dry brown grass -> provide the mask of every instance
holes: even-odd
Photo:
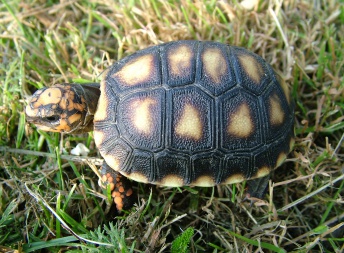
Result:
[[[108,223],[108,210],[95,177],[88,166],[59,159],[48,159],[16,152],[3,152],[0,173],[0,245],[23,249],[28,252],[36,246],[55,252],[76,247],[96,252],[95,244],[70,244],[76,237],[68,237],[73,232],[60,225],[59,216],[77,235],[113,245],[109,251],[120,251],[150,252],[169,251],[171,242],[188,227],[195,228],[188,252],[281,252],[288,251],[309,252],[342,252],[344,224],[343,191],[344,79],[344,5],[337,0],[323,1],[290,0],[282,1],[261,1],[248,10],[236,1],[168,1],[146,0],[117,3],[109,0],[48,2],[28,1],[3,1],[0,7],[1,100],[0,105],[0,123],[1,145],[17,149],[55,153],[59,143],[59,135],[42,133],[25,124],[23,110],[26,98],[38,88],[61,82],[100,80],[102,72],[115,61],[142,48],[168,41],[184,39],[213,40],[245,47],[264,57],[290,85],[296,104],[296,145],[287,162],[275,173],[267,197],[251,206],[243,200],[245,193],[244,184],[217,187],[213,189],[194,188],[170,189],[141,184],[136,187],[139,193],[138,203],[133,210],[114,220],[116,227],[108,230],[97,226]],[[64,138],[64,147],[68,150],[78,142],[86,143],[92,150],[92,156],[98,156],[91,136],[70,136]],[[88,231],[99,231],[92,235]]]

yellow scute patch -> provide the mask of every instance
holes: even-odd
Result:
[[[291,100],[289,88],[285,81],[280,76],[276,74],[278,80],[282,88],[288,103],[289,104],[290,104],[290,100]]]
[[[205,74],[211,78],[213,82],[217,84],[221,82],[221,76],[225,75],[227,72],[227,63],[223,55],[221,50],[216,48],[208,48],[210,49],[206,49],[202,56],[202,60],[204,65],[205,73]]]
[[[259,178],[269,175],[270,171],[271,170],[267,167],[266,166],[259,168],[257,172],[257,173],[254,178]]]
[[[284,152],[281,152],[278,157],[276,163],[276,168],[283,164],[283,163],[285,160],[287,156],[286,155]]]
[[[184,179],[176,175],[166,175],[158,184],[160,185],[172,187],[179,187],[184,185]]]
[[[110,167],[116,171],[118,171],[122,168],[120,168],[121,163],[120,159],[117,158],[110,154],[104,154],[106,155],[102,155],[106,162]]]
[[[245,179],[244,175],[240,174],[237,174],[233,175],[229,177],[225,180],[224,180],[222,184],[233,184],[241,182],[245,180]]]
[[[148,178],[144,175],[141,173],[134,172],[136,173],[125,174],[123,173],[124,175],[133,180],[137,182],[148,183]]]
[[[276,94],[271,97],[270,98],[270,124],[273,125],[281,125],[284,121],[285,114],[283,108],[282,110],[281,102],[278,96]]]
[[[118,78],[124,86],[125,85],[130,86],[134,86],[140,84],[144,82],[148,82],[150,78],[154,78],[153,77],[156,73],[155,74],[154,63],[154,56],[150,54],[148,54],[137,58],[123,66],[123,68],[113,75],[114,78]]]
[[[147,135],[151,133],[152,133],[154,123],[153,120],[154,119],[152,113],[151,107],[155,105],[157,103],[154,99],[150,98],[147,98],[143,100],[134,100],[131,104],[132,112],[133,112],[132,116],[132,120],[135,127],[140,133],[143,133]]]
[[[104,81],[102,81],[100,86],[100,90],[101,92],[100,97],[98,101],[98,104],[97,109],[94,116],[94,121],[101,121],[106,119],[107,117],[107,116],[108,100],[105,91],[105,85],[106,85]]]
[[[202,138],[203,130],[202,122],[199,110],[198,110],[193,106],[189,104],[186,104],[182,113],[182,115],[178,121],[176,125],[176,134],[182,137],[186,137],[189,138],[196,140],[200,140]]]
[[[254,124],[251,116],[249,107],[246,103],[242,103],[237,109],[230,117],[228,128],[227,127],[228,134],[233,135],[240,138],[246,138],[250,136],[254,131]]]
[[[190,72],[191,70],[192,51],[190,47],[183,45],[181,46],[176,48],[170,51],[168,55],[168,59],[170,64],[170,70],[172,75],[180,76],[184,75],[185,72]]]
[[[198,177],[195,181],[190,184],[194,186],[207,187],[211,187],[215,185],[215,181],[213,177],[209,176],[202,176]]]
[[[263,74],[263,70],[259,62],[253,57],[249,55],[248,55],[243,54],[238,56],[240,63],[246,75],[247,74],[256,84],[260,84],[261,79]]]

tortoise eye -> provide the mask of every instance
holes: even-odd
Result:
[[[59,120],[59,117],[57,115],[53,115],[53,116],[46,117],[45,119],[50,122],[54,122]]]

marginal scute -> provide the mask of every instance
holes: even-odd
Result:
[[[276,73],[277,80],[278,78],[279,83],[281,86],[283,90],[285,96],[287,100],[288,104],[290,104],[290,100],[291,100],[289,88],[285,81],[277,74]]]
[[[128,174],[124,172],[122,172],[122,174],[131,179],[135,181],[145,183],[149,183],[149,180],[144,174],[137,172],[132,173]]]
[[[284,122],[285,114],[285,113],[282,107],[281,102],[277,94],[272,95],[269,100],[270,104],[270,124],[274,126],[278,126],[282,124]]]
[[[269,167],[265,166],[264,166],[260,168],[259,168],[255,176],[253,177],[255,178],[259,178],[269,175],[270,171]]]
[[[276,168],[283,164],[283,163],[285,160],[287,156],[286,155],[284,152],[281,152],[278,157],[276,163]]]
[[[120,84],[128,86],[133,86],[148,82],[152,78],[154,79],[153,75],[156,75],[155,70],[154,59],[154,55],[150,54],[146,54],[138,57],[124,65],[122,69],[121,69],[113,75],[114,78],[120,80]]]
[[[160,182],[156,182],[160,185],[172,187],[180,187],[184,185],[184,181],[183,178],[177,175],[166,175]]]
[[[242,103],[233,114],[229,116],[230,120],[229,119],[229,124],[227,130],[228,134],[241,138],[248,138],[254,131],[254,125],[252,117],[250,111],[250,109],[247,103]]]
[[[260,84],[263,73],[263,70],[259,62],[252,56],[245,54],[239,54],[238,57],[241,65],[243,69],[245,74],[249,76],[256,84]]]
[[[205,73],[204,74],[209,76],[211,78],[214,83],[220,83],[221,81],[221,77],[226,74],[227,68],[227,63],[225,59],[221,50],[216,48],[207,48],[203,53],[202,57],[202,61],[204,66]]]
[[[189,104],[185,104],[185,106],[182,115],[178,121],[177,120],[176,129],[176,134],[182,137],[190,138],[196,140],[196,141],[201,139],[203,134],[203,129],[201,117],[199,110],[193,106]]]
[[[121,161],[116,157],[112,154],[104,154],[106,155],[102,155],[106,162],[110,167],[116,171],[122,170],[121,169],[120,164],[121,166]]]
[[[101,94],[99,100],[98,99],[98,104],[96,112],[94,116],[94,121],[102,121],[106,119],[107,119],[108,115],[107,114],[107,109],[109,105],[108,98],[106,94],[106,89],[105,91],[106,86],[106,82],[104,81],[102,81],[100,86],[100,90]]]
[[[130,108],[132,112],[132,118],[133,124],[139,132],[148,135],[152,133],[153,127],[152,127],[154,123],[153,122],[154,116],[153,118],[151,107],[155,105],[157,101],[149,97],[146,98],[142,100],[138,99],[131,102]]]
[[[289,150],[290,152],[293,148],[295,143],[295,139],[293,138],[291,138],[289,144]]]
[[[192,50],[191,48],[185,45],[181,45],[181,46],[175,48],[169,52],[167,58],[168,56],[169,65],[171,74],[175,76],[181,76],[185,75],[182,73],[186,73],[191,71],[192,55],[193,55]]]
[[[245,176],[242,174],[235,174],[231,176],[224,180],[222,184],[233,184],[237,183],[242,182],[245,180]]]
[[[94,137],[95,143],[97,147],[101,147],[102,143],[104,143],[104,141],[105,141],[107,137],[104,133],[103,131],[99,130],[95,131],[94,132]]]
[[[214,178],[210,176],[204,175],[206,176],[200,176],[196,178],[197,179],[190,184],[194,186],[205,187],[211,187],[215,185],[216,185]]]

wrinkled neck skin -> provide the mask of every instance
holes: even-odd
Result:
[[[93,129],[93,118],[96,111],[99,97],[100,96],[99,83],[89,83],[85,84],[58,84],[48,88],[43,88],[35,92],[25,109],[27,121],[36,125],[38,129],[46,131],[66,133],[82,133],[94,130]]]

